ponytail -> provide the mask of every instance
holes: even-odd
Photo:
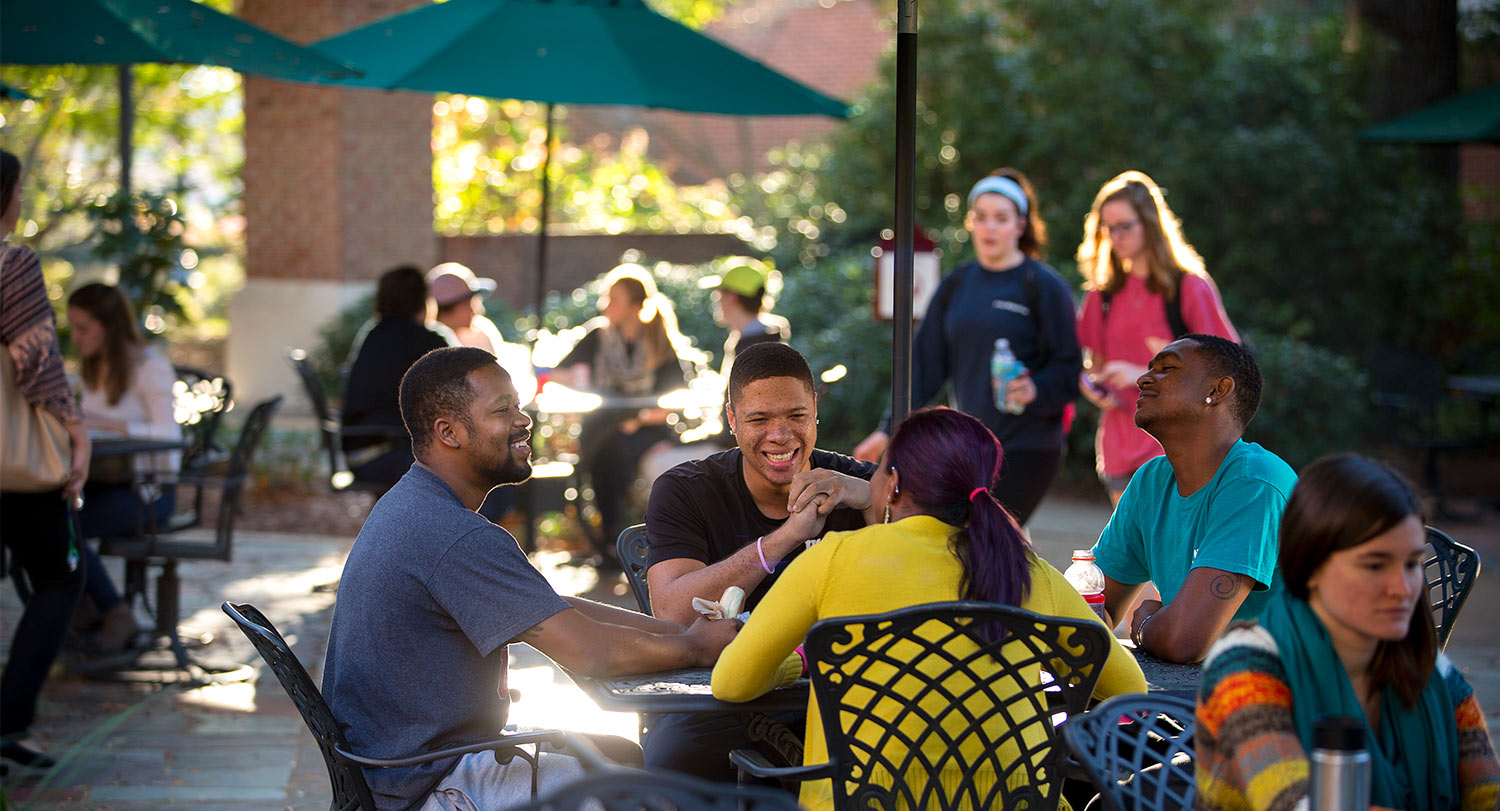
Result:
[[[995,500],[989,489],[997,479],[1003,458],[1002,448],[991,432],[975,418],[949,408],[941,407],[917,410],[899,425],[889,444],[888,459],[898,469],[925,471],[923,476],[902,479],[903,488],[916,501],[945,523],[961,528],[951,539],[951,550],[963,568],[959,594],[962,599],[1019,606],[1030,591],[1030,546],[1012,514]]]

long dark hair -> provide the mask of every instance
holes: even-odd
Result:
[[[1384,463],[1351,453],[1320,458],[1302,471],[1284,512],[1280,532],[1279,563],[1284,584],[1290,595],[1305,601],[1309,599],[1309,580],[1334,552],[1359,546],[1413,516],[1423,517],[1422,506],[1413,486],[1405,477]],[[1401,640],[1380,642],[1371,665],[1372,689],[1392,686],[1403,703],[1413,706],[1434,669],[1437,650],[1437,639],[1431,607],[1424,592],[1411,616],[1407,635]]]
[[[82,378],[90,388],[102,388],[110,406],[117,405],[130,385],[135,373],[135,367],[144,343],[127,298],[118,288],[100,283],[89,283],[75,290],[69,297],[67,307],[81,309],[99,322],[106,336],[100,355],[81,359]]]
[[[913,411],[896,429],[887,448],[887,463],[898,471],[908,471],[899,481],[904,495],[914,500],[926,513],[960,529],[950,547],[964,568],[959,595],[964,599],[1020,606],[1030,589],[1030,547],[1014,517],[989,493],[998,475],[1004,455],[1000,443],[978,419],[944,406]]]

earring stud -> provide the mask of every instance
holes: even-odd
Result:
[[[1211,397],[1206,397],[1205,400],[1205,404],[1207,405],[1211,405],[1212,401]]]

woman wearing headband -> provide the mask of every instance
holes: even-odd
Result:
[[[1078,341],[1085,353],[1085,374],[1078,383],[1082,394],[1102,411],[1096,438],[1097,468],[1113,503],[1117,503],[1131,477],[1144,463],[1163,453],[1160,443],[1134,424],[1137,382],[1152,357],[1166,344],[1185,334],[1198,333],[1239,340],[1199,255],[1182,236],[1180,223],[1166,203],[1159,187],[1144,173],[1129,170],[1110,180],[1099,190],[1085,224],[1085,236],[1076,253],[1087,292],[1077,320]]]
[[[1036,196],[1025,176],[1013,169],[1002,169],[976,183],[969,195],[965,226],[972,237],[976,258],[953,269],[935,291],[916,335],[912,360],[912,406],[927,405],[947,383],[953,406],[978,418],[1004,444],[1006,461],[993,493],[1023,526],[1045,494],[1060,467],[1065,436],[1064,414],[1074,397],[1082,360],[1073,324],[1075,303],[1069,285],[1051,268],[1039,261],[1047,246],[1046,229],[1036,209]],[[1011,353],[1025,366],[1025,373],[1010,381],[1004,392],[997,392],[990,373],[998,339],[1007,339]],[[871,461],[878,458],[890,436],[888,421],[858,445],[854,456]]]
[[[940,406],[914,412],[895,429],[871,481],[871,504],[865,529],[832,533],[794,559],[756,608],[735,640],[723,651],[712,673],[712,693],[722,700],[747,701],[797,677],[800,663],[790,657],[815,622],[831,617],[881,613],[925,603],[963,599],[1017,606],[1036,613],[1098,623],[1098,618],[1060,572],[1034,553],[1015,520],[990,494],[1004,457],[999,443],[977,418]],[[1146,690],[1140,666],[1111,634],[1109,654],[1094,692],[1096,698]],[[820,715],[809,705],[803,762],[816,765],[828,761]],[[802,805],[815,811],[832,807],[831,785],[827,780],[804,783],[800,798]],[[976,714],[987,710],[986,700],[1009,700],[1000,681],[995,690],[973,691],[965,701]],[[1029,722],[1017,701],[1017,724]],[[1017,751],[1003,753],[1012,760],[1022,756]]]

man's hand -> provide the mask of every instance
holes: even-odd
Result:
[[[91,442],[84,423],[79,420],[64,425],[70,438],[71,453],[68,479],[64,487],[64,497],[71,501],[81,494],[87,478],[91,457]]]
[[[737,619],[731,618],[719,620],[711,620],[707,618],[699,618],[684,632],[684,637],[690,640],[696,657],[693,665],[702,667],[711,666],[716,662],[720,653],[736,636],[741,625]]]
[[[878,462],[890,438],[889,434],[877,429],[859,443],[855,448],[853,454],[854,458],[864,461],[873,462]]]
[[[1106,411],[1118,407],[1118,400],[1110,390],[1093,381],[1085,372],[1080,377],[1079,390],[1086,400],[1102,411]]]
[[[1127,390],[1136,387],[1136,382],[1146,371],[1146,367],[1121,360],[1107,362],[1098,377],[1116,389]]]
[[[869,507],[871,498],[869,481],[823,468],[813,468],[795,475],[789,489],[788,510],[795,516],[814,503],[819,514],[825,517],[835,509],[843,507],[862,511]]]
[[[1227,626],[1256,583],[1251,577],[1210,567],[1193,568],[1171,602],[1162,608],[1157,601],[1144,601],[1132,617],[1132,636],[1140,640],[1140,646],[1153,655],[1167,661],[1185,663],[1201,661]],[[1150,623],[1142,630],[1139,624],[1150,615],[1155,611]]]
[[[796,540],[804,541],[819,536],[826,522],[827,516],[824,510],[829,499],[822,495],[816,495],[801,508],[792,512],[786,521],[777,532],[784,537],[789,536]],[[778,558],[786,556],[783,552]]]

